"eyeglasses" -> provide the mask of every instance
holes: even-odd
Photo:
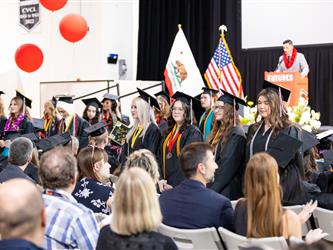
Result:
[[[171,108],[172,113],[174,111],[178,111],[182,112],[185,110],[182,108],[172,107],[174,108]]]

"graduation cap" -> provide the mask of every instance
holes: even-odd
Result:
[[[309,132],[305,130],[303,130],[303,143],[302,150],[303,154],[307,151],[311,149],[313,147],[319,144],[320,143],[316,136]]]
[[[16,91],[16,96],[22,99],[24,104],[25,105],[30,108],[31,108],[32,104],[32,100],[28,98],[20,92],[17,90]]]
[[[56,107],[57,102],[57,98],[54,96],[53,95],[51,101],[54,107]]]
[[[120,98],[116,95],[110,94],[111,93],[107,93],[103,95],[103,100],[101,101],[102,103],[106,100],[114,100],[115,101],[119,99]]]
[[[302,141],[300,141],[284,133],[280,132],[275,139],[268,148],[267,153],[274,157],[278,164],[280,168],[285,168],[294,156],[297,151],[302,144]]]
[[[37,132],[43,130],[44,128],[44,120],[39,118],[32,118],[32,123],[34,127]]]
[[[327,130],[323,132],[316,134],[316,136],[318,140],[322,140],[327,139],[332,141],[333,139],[333,129],[328,129],[330,130]]]
[[[156,99],[156,98],[153,97],[146,92],[141,89],[137,88],[138,92],[139,92],[140,98],[141,98],[147,102],[148,102],[148,104],[152,107],[157,107],[155,108],[160,109],[159,105]]]
[[[218,101],[223,101],[221,102],[227,103],[231,105],[235,105],[236,110],[240,109],[239,108],[239,104],[246,106],[247,106],[246,102],[242,99],[231,94],[221,89],[221,90],[223,94],[218,99]]]
[[[73,96],[59,96],[58,99],[57,103],[58,102],[64,102],[69,104],[73,104],[74,103],[73,98]]]
[[[4,94],[6,94],[2,91],[0,91],[0,96]]]
[[[84,129],[85,132],[89,135],[93,137],[99,136],[105,133],[106,131],[105,126],[107,126],[107,123],[104,121],[100,122],[99,122]]]
[[[8,138],[11,141],[15,140],[15,139],[23,137],[29,139],[31,141],[32,141],[34,147],[35,147],[37,142],[40,140],[39,136],[35,133],[30,133],[22,134],[15,132],[13,133],[11,133]]]
[[[169,104],[170,104],[170,98],[169,94],[165,91],[161,90],[163,91],[160,91],[154,94],[156,97],[161,96],[165,99],[166,99]]]
[[[204,111],[204,109],[202,108],[199,100],[182,92],[177,91],[172,97],[174,99],[177,101],[179,101],[178,100],[183,102],[190,106],[191,112],[190,110],[191,115],[192,116],[192,109],[194,110],[194,114],[197,121],[201,120],[200,119],[200,117]],[[192,118],[191,116],[191,120],[192,120]]]
[[[36,144],[37,148],[41,150],[43,152],[45,152],[59,145],[65,145],[69,143],[71,139],[71,135],[67,132],[66,133],[59,135],[55,135],[41,140],[37,143]]]
[[[333,164],[333,150],[324,150],[322,153],[324,160],[325,163],[329,164]]]
[[[97,108],[97,109],[99,108],[101,109],[103,107],[101,103],[97,98],[90,98],[86,99],[82,99],[82,102],[87,106],[93,106]]]
[[[291,92],[290,90],[283,87],[275,84],[268,81],[264,80],[263,89],[270,89],[274,91],[280,96],[279,92],[280,93],[281,91],[281,98],[282,100],[287,102],[289,98]]]
[[[203,92],[201,93],[203,94],[207,94],[213,97],[220,91],[218,90],[206,87],[202,87]]]

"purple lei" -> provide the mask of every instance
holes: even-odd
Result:
[[[25,117],[26,116],[22,113],[16,118],[15,118],[12,116],[10,116],[7,120],[4,128],[4,132],[13,131],[18,131],[21,124]],[[13,120],[14,118],[14,122]]]

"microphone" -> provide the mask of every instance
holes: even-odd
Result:
[[[278,63],[278,64],[275,70],[273,71],[277,71],[283,60],[283,56],[282,56]]]

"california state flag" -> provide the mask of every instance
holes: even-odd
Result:
[[[182,29],[179,26],[179,30],[176,35],[167,63],[166,68],[164,72],[165,82],[171,96],[176,92],[179,91],[183,92],[194,97],[202,92],[201,88],[205,86],[199,70],[197,66],[194,58],[186,38]]]

